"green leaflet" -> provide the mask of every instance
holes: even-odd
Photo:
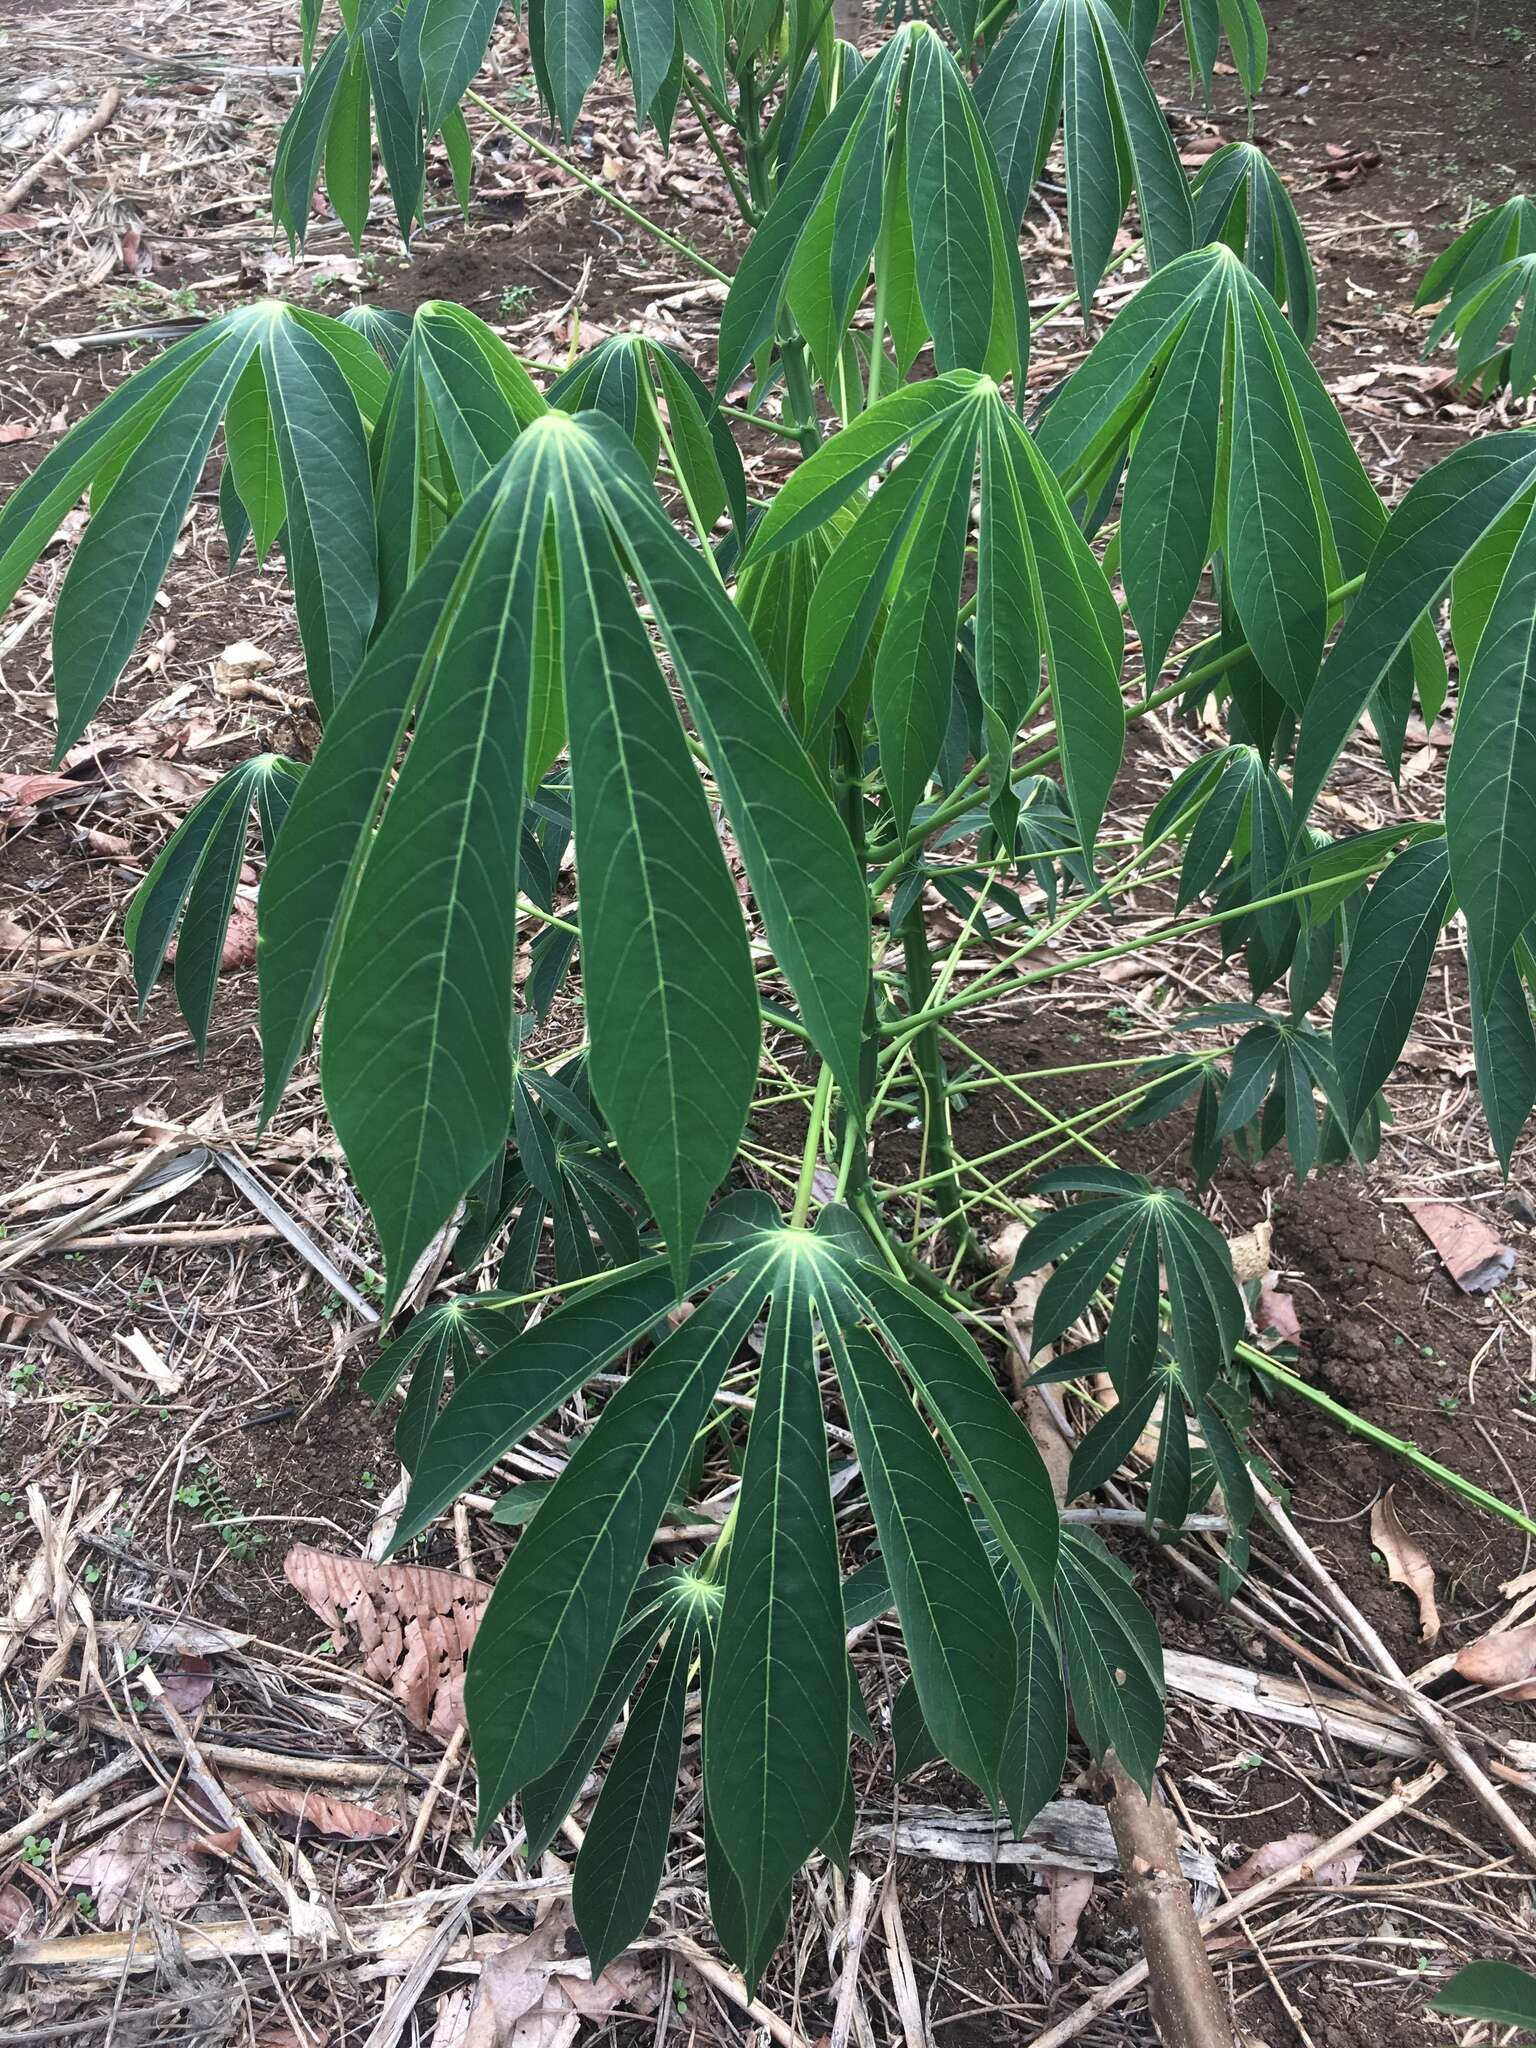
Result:
[[[1514,1146],[1536,1100],[1536,1040],[1527,993],[1529,955],[1523,943],[1501,968],[1491,988],[1486,990],[1475,955],[1470,959],[1470,1019],[1479,1095],[1497,1156],[1507,1179]]]
[[[1000,39],[975,86],[976,106],[995,150],[1011,216],[1018,221],[1063,118],[1070,238],[1078,293],[1086,315],[1094,290],[1105,272],[1132,189],[1137,193],[1149,261],[1155,270],[1194,246],[1195,222],[1188,187],[1165,121],[1116,9],[1105,0],[1037,0]]]
[[[1406,847],[1384,868],[1369,892],[1356,924],[1338,992],[1333,1037],[1347,1131],[1352,1134],[1376,1092],[1388,1078],[1407,1039],[1450,901],[1451,880],[1446,843],[1439,837]]]
[[[760,1365],[756,1401],[710,1676],[705,1741],[711,1782],[730,1786],[730,1796],[711,1807],[715,1831],[740,1887],[749,1982],[758,1978],[783,1924],[778,1907],[790,1879],[836,1823],[847,1777],[848,1659],[812,1316],[816,1255],[790,1245],[774,1289]]]
[[[465,1702],[479,1766],[482,1833],[518,1786],[554,1765],[591,1702],[650,1542],[729,1361],[751,1325],[768,1284],[770,1254],[756,1253],[647,1358],[610,1399],[593,1429],[583,1438],[502,1571],[483,1616],[466,1677]],[[475,1388],[488,1366],[468,1383]]]
[[[899,359],[909,362],[923,339],[932,338],[940,372],[962,367],[1022,379],[1028,348],[1027,311],[1018,255],[992,150],[956,62],[926,23],[913,22],[900,27],[876,59],[857,73],[798,153],[733,279],[721,323],[717,395],[723,397],[752,358],[776,336],[786,309],[802,324],[824,383],[845,412],[855,409],[842,399],[841,334],[864,289],[872,250],[878,288],[888,253],[897,290],[882,299]],[[901,201],[896,200],[896,171],[904,175]]]
[[[226,932],[245,851],[247,825],[253,805],[257,811],[268,857],[302,773],[299,765],[266,753],[238,766],[207,791],[173,833],[134,896],[124,921],[124,942],[131,956],[141,1016],[180,920],[182,924],[175,965],[175,994],[201,1055],[204,1051]]]
[[[1491,990],[1497,983],[1519,939],[1536,914],[1536,514],[1529,513],[1512,548],[1462,682],[1445,793],[1445,819],[1452,885],[1467,921],[1469,956],[1475,961],[1482,986]]]
[[[982,1510],[1010,1566],[1038,1609],[1048,1613],[1056,1575],[1058,1523],[1050,1480],[1030,1433],[998,1388],[989,1365],[962,1325],[907,1285],[866,1267],[856,1277],[860,1300],[902,1364],[939,1431],[970,1494]]]
[[[1179,0],[1192,76],[1202,81],[1208,106],[1221,40],[1224,35],[1248,101],[1256,98],[1267,72],[1268,36],[1259,0]]]
[[[322,1048],[322,1076],[329,1113],[378,1228],[392,1297],[403,1288],[414,1262],[503,1142],[511,1111],[511,1040],[519,825],[525,776],[533,599],[548,503],[547,450],[529,439],[509,458],[502,491],[484,530],[476,577],[464,592],[443,646],[437,684],[429,693],[349,910],[332,978]]]
[[[348,49],[331,114],[324,154],[326,186],[333,208],[347,230],[355,248],[360,248],[368,213],[373,167],[370,88],[363,46],[354,42]]]
[[[589,1954],[594,1978],[644,1929],[661,1880],[675,1797],[694,1629],[677,1620],[630,1715],[592,1815],[574,1874],[572,1910]]]
[[[257,561],[263,563],[284,527],[286,508],[281,465],[262,361],[258,353],[248,361],[230,399],[224,422],[228,477],[247,518],[254,541]]]
[[[1094,1754],[1102,1757],[1111,1747],[1132,1777],[1145,1789],[1150,1787],[1162,1740],[1164,1690],[1161,1651],[1154,1622],[1133,1591],[1130,1574],[1089,1530],[1069,1528],[1063,1532],[1059,1604],[1069,1687],[1078,1728]]]
[[[540,1858],[575,1803],[623,1705],[646,1666],[664,1627],[677,1611],[681,1573],[653,1570],[643,1573],[631,1600],[629,1615],[615,1642],[592,1702],[564,1753],[552,1768],[523,1787],[520,1796],[530,1860]]]
[[[348,686],[366,649],[377,607],[378,585],[368,444],[353,391],[334,355],[301,323],[274,316],[261,333],[261,362],[280,471],[285,511],[285,546],[311,690],[323,721],[329,717]]]
[[[1000,1803],[1003,1756],[1014,1702],[1015,1649],[1007,1611],[978,1535],[943,1459],[885,1355],[862,1330],[836,1335],[828,1332],[875,1522],[899,1612],[924,1720],[947,1757],[979,1786],[995,1807]]]
[[[1365,586],[1354,600],[1309,698],[1298,741],[1293,788],[1297,815],[1306,816],[1380,679],[1410,639],[1420,619],[1510,511],[1512,504],[1536,486],[1536,433],[1515,430],[1461,447],[1418,480],[1395,508],[1371,555]]]
[[[1193,180],[1197,243],[1225,242],[1242,258],[1273,299],[1286,310],[1291,325],[1302,345],[1309,348],[1316,337],[1318,314],[1316,278],[1310,254],[1288,190],[1264,152],[1253,142],[1225,144],[1208,158]]]
[[[934,769],[948,724],[955,662],[955,622],[960,601],[976,454],[974,421],[962,416],[923,472],[923,484],[888,562],[887,621],[876,653],[872,683],[872,702],[883,773],[895,827],[904,833]],[[820,592],[818,607],[837,600],[842,584],[835,561]],[[869,596],[879,598],[872,580]]]
[[[368,835],[415,708],[435,676],[464,604],[483,540],[482,525],[498,499],[499,476],[488,476],[451,525],[379,636],[322,740],[269,863],[258,901],[259,962],[264,1083],[263,1113],[270,1118],[314,1024],[331,970],[342,922],[353,900],[369,847]]]
[[[627,444],[605,424],[585,416],[582,423],[590,445],[588,481],[601,494],[663,638],[733,830],[767,935],[814,1043],[835,1072],[850,1104],[859,1100],[857,1077],[868,985],[867,899],[845,829],[783,713],[737,612],[662,512]]]
[[[424,110],[428,135],[439,133],[481,66],[501,0],[408,0],[401,31],[398,62],[401,80],[409,104]]]
[[[1536,1977],[1502,1960],[1474,1962],[1457,1972],[1433,1999],[1431,2009],[1473,2019],[1526,2029],[1536,2028]]]
[[[1067,1703],[1059,1648],[1048,1617],[1027,1597],[1012,1574],[1004,1576],[1004,1594],[1014,1627],[1017,1649],[1015,1702],[1005,1742],[1002,1766],[1002,1788],[1014,1835],[1020,1838],[1061,1785],[1067,1754]]]
[[[627,1163],[644,1190],[681,1276],[699,1220],[737,1152],[756,1073],[760,1039],[756,986],[740,910],[705,797],[664,682],[597,511],[567,481],[556,512],[564,617],[561,631],[578,841],[588,862],[579,904],[593,1083]]]
[[[216,346],[199,356],[94,512],[71,562],[55,610],[53,628],[54,685],[58,716],[57,759],[77,740],[119,676],[146,621],[222,415],[259,340],[263,318],[230,319]]]

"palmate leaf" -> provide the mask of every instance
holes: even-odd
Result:
[[[1133,188],[1137,196],[1149,263],[1155,269],[1192,248],[1196,234],[1188,186],[1175,146],[1118,9],[1107,0],[1035,0],[1001,39],[976,82],[975,101],[999,162],[1010,214],[1018,222],[1063,118],[1069,228],[1075,280],[1085,315],[1106,268]]]
[[[1414,300],[1416,309],[1447,300],[1423,348],[1426,355],[1451,332],[1457,339],[1456,368],[1461,382],[1512,383],[1516,369],[1528,380],[1536,380],[1536,324],[1527,308],[1515,349],[1506,352],[1498,348],[1499,335],[1530,285],[1529,258],[1536,253],[1536,201],[1518,194],[1478,216],[1428,268]]]
[[[699,1216],[736,1152],[759,1056],[758,1002],[738,900],[678,718],[625,579],[631,569],[648,600],[735,833],[767,934],[813,1038],[852,1090],[864,1011],[868,953],[862,888],[845,833],[782,714],[749,640],[717,582],[667,521],[629,442],[597,414],[539,418],[470,494],[387,624],[321,747],[262,888],[263,993],[269,1103],[274,1101],[330,981],[322,1071],[333,1120],[379,1227],[393,1287],[502,1146],[512,1112],[512,982],[521,806],[542,594],[557,576],[560,663],[571,735],[576,828],[586,864],[580,911],[593,1090],[682,1272]],[[369,833],[411,719],[416,729],[376,833]]]
[[[414,1470],[438,1409],[445,1384],[462,1385],[487,1353],[515,1334],[516,1320],[491,1301],[469,1296],[453,1296],[413,1317],[401,1333],[384,1345],[360,1381],[361,1392],[381,1406],[408,1371],[411,1379],[394,1432],[395,1447],[407,1472]]]
[[[808,536],[844,505],[904,441],[910,444],[905,459],[864,502],[816,578],[803,635],[807,732],[822,732],[861,672],[883,607],[888,614],[874,659],[873,706],[887,789],[898,825],[910,820],[938,761],[950,715],[961,577],[975,476],[980,478],[975,664],[997,780],[1012,797],[1008,767],[1015,735],[1047,676],[1062,754],[1066,788],[1083,847],[1091,846],[1120,760],[1125,722],[1118,682],[1123,628],[1102,570],[1086,546],[1027,431],[989,378],[959,372],[890,394],[801,466],[760,522],[748,551],[749,567]]]
[[[70,507],[89,489],[92,515],[61,588],[54,623],[54,664],[60,755],[77,739],[116,681],[146,621],[221,422],[229,444],[230,492],[262,542],[283,536],[316,707],[327,716],[362,656],[377,600],[367,435],[386,388],[387,373],[366,341],[347,324],[265,300],[221,316],[133,376],[63,438],[0,511],[0,600],[8,601]]]
[[[1217,148],[1200,168],[1193,185],[1197,242],[1208,244],[1223,241],[1237,253],[1286,313],[1302,345],[1309,348],[1316,337],[1318,318],[1317,287],[1311,256],[1289,192],[1267,155],[1254,143],[1240,141]]]
[[[1224,1370],[1246,1324],[1246,1312],[1233,1275],[1227,1244],[1212,1224],[1175,1191],[1156,1189],[1142,1177],[1108,1167],[1061,1170],[1034,1183],[1040,1193],[1073,1192],[1087,1197],[1042,1219],[1021,1243],[1011,1278],[1055,1264],[1041,1292],[1032,1333],[1034,1351],[1056,1341],[1088,1308],[1118,1260],[1122,1271],[1104,1341],[1104,1362],[1123,1402],[1143,1389],[1156,1368],[1160,1338],[1159,1273],[1164,1274],[1174,1354],[1192,1398],[1202,1401]]]
[[[459,1385],[423,1447],[397,1539],[408,1542],[449,1499],[579,1385],[651,1334],[656,1347],[628,1371],[530,1521],[498,1583],[470,1660],[466,1700],[482,1783],[482,1826],[521,1788],[532,1834],[544,1841],[572,1799],[666,1623],[651,1610],[645,1556],[723,1375],[766,1305],[766,1327],[739,1502],[723,1553],[713,1553],[684,1589],[705,1624],[703,1725],[711,1894],[720,1933],[754,1982],[780,1932],[793,1873],[815,1848],[840,1840],[848,1804],[849,1671],[820,1384],[821,1349],[829,1351],[858,1444],[885,1571],[874,1612],[896,1596],[925,1718],[951,1759],[993,1795],[1039,1784],[1056,1746],[1055,1721],[1038,1730],[1015,1715],[1020,1670],[1047,1659],[1058,1533],[1050,1484],[1027,1432],[961,1328],[879,1268],[853,1219],[829,1209],[815,1233],[785,1227],[760,1197],[723,1203],[706,1224],[689,1278],[694,1312],[669,1331],[672,1282],[661,1260],[588,1289],[492,1353]],[[664,1647],[614,1763],[605,1829],[587,1877],[578,1863],[577,1909],[588,1945],[601,1954],[640,1930],[658,1875],[659,1815],[670,1810],[676,1678]],[[1014,1579],[1011,1603],[986,1552],[990,1541]],[[1019,1606],[1048,1617],[1043,1637]],[[1042,1674],[1028,1684],[1049,1706]]]
[[[1247,1004],[1220,1004],[1193,1013],[1183,1021],[1191,1027],[1235,1023],[1249,1026],[1233,1047],[1229,1074],[1222,1087],[1211,1136],[1215,1143],[1258,1124],[1259,1157],[1282,1135],[1287,1145],[1298,1184],[1319,1161],[1323,1149],[1315,1092],[1323,1096],[1324,1114],[1351,1131],[1360,1120],[1348,1121],[1331,1039],[1297,1015],[1269,1011]]]
[[[124,921],[124,940],[131,957],[141,1016],[180,922],[175,967],[175,994],[201,1055],[205,1049],[224,943],[245,852],[248,824],[254,808],[268,857],[303,771],[300,765],[276,755],[266,753],[238,766],[207,791],[173,833],[134,896]]]
[[[1224,244],[1181,257],[1144,286],[1056,397],[1039,428],[1039,444],[1071,499],[1096,504],[1130,449],[1122,503],[1121,564],[1130,611],[1141,637],[1149,682],[1159,673],[1208,561],[1221,557],[1223,598],[1269,684],[1299,714],[1315,679],[1328,626],[1327,592],[1363,564],[1386,519],[1333,404],[1295,334],[1264,287]]]
[[[1459,288],[1434,321],[1423,348],[1426,356],[1447,341],[1454,341],[1457,380],[1461,385],[1482,384],[1485,389],[1507,386],[1514,397],[1527,396],[1536,386],[1536,251],[1513,257],[1488,276],[1478,278]],[[1511,324],[1517,329],[1511,342],[1504,344],[1502,338]]]
[[[922,22],[899,28],[876,60],[861,69],[801,148],[734,277],[721,321],[717,394],[723,397],[752,358],[771,343],[789,313],[806,337],[824,387],[846,417],[859,409],[863,395],[844,393],[844,334],[874,269],[902,377],[930,337],[939,371],[967,368],[1022,380],[1028,347],[1027,305],[1017,251],[993,154],[959,68],[934,31]],[[884,349],[884,335],[875,335],[870,352]]]

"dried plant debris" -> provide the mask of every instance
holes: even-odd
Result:
[[[464,1663],[490,1592],[488,1587],[454,1573],[411,1565],[378,1565],[299,1544],[284,1557],[284,1575],[331,1630],[336,1650],[346,1648],[348,1632],[356,1636],[365,1675],[390,1689],[412,1725],[444,1738],[463,1725]]]

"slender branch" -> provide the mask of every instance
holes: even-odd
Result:
[[[485,114],[644,230],[711,278],[730,284],[730,274],[721,269],[694,247],[659,224],[586,172],[566,155],[535,135],[478,92],[472,89],[464,96]]]

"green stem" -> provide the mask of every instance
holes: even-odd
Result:
[[[914,1054],[922,1094],[925,1164],[936,1176],[936,1197],[952,1208],[962,1198],[951,1134],[948,1082],[937,1030],[930,1027],[917,1032]],[[934,986],[932,959],[919,899],[905,921],[901,934],[909,1015],[915,1015],[932,1006]],[[968,1257],[974,1253],[974,1240],[963,1214],[954,1234],[958,1250]]]
[[[821,444],[821,433],[815,405],[814,390],[807,365],[805,345],[801,338],[794,337],[781,343],[781,359],[784,366],[786,389],[796,416],[795,431],[805,456],[813,455]]]
[[[1267,908],[1297,901],[1324,888],[1345,888],[1370,878],[1372,869],[1365,868],[1342,877],[1331,877],[1325,882],[1311,882],[1247,903],[1180,923],[1172,923],[1119,944],[1082,955],[1068,964],[1054,963],[1030,971],[1001,987],[984,987],[980,981],[965,994],[924,1010],[919,1016],[888,1020],[881,1028],[886,1035],[909,1032],[915,1027],[920,1029],[938,1017],[953,1014],[980,1001],[1002,1000],[1038,983],[1115,960],[1177,938],[1185,937]]]
[[[567,156],[532,133],[479,93],[471,89],[465,97],[481,111],[648,233],[715,280],[730,284],[730,276],[688,243],[670,232],[583,170]]]
[[[954,792],[912,831],[869,886],[873,897],[888,887],[927,838],[971,808],[971,793],[987,771],[985,759],[973,765]],[[1222,676],[1252,653],[1251,645],[1243,641],[1194,671],[1186,671],[1172,683],[1126,708],[1127,723],[1134,722]],[[1009,779],[1040,770],[1060,759],[1060,745],[1027,758],[1016,757],[1010,762]],[[1327,601],[1331,611],[1361,589],[1365,579],[1363,572],[1330,592]],[[1205,638],[1178,658],[1185,661],[1220,638],[1219,633]],[[883,848],[871,857],[881,858]]]
[[[724,174],[741,217],[748,226],[756,228],[761,218],[727,153],[708,115],[708,110],[689,68],[685,66],[683,74],[684,89],[699,123],[707,144]]]
[[[1246,1343],[1238,1345],[1238,1357],[1267,1379],[1312,1403],[1352,1434],[1389,1451],[1472,1504],[1515,1525],[1528,1535],[1536,1536],[1536,1521],[1425,1453],[1412,1444],[1375,1425],[1326,1394],[1276,1360]]]
[[[823,1064],[819,1073],[814,1100],[811,1107],[803,1153],[790,1221],[791,1228],[801,1228],[805,1226],[813,1198],[814,1178],[832,1085],[832,1071],[829,1065]]]

